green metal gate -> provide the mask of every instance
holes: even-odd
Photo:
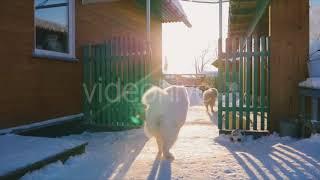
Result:
[[[136,127],[142,125],[143,113],[144,108],[141,103],[141,97],[145,90],[148,88],[151,77],[151,67],[150,58],[146,47],[144,41],[128,37],[115,37],[102,44],[86,45],[83,48],[83,109],[87,122],[91,125],[116,129],[123,129]]]
[[[270,48],[269,37],[256,37],[245,39],[241,38],[227,39],[226,44],[226,53],[223,61],[219,61],[219,83],[218,87],[220,92],[218,98],[218,128],[222,131],[226,131],[236,129],[242,129],[248,131],[267,131],[270,127]]]

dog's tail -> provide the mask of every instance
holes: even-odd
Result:
[[[158,105],[163,102],[162,101],[163,97],[167,95],[167,93],[162,89],[158,87],[154,86],[147,90],[142,97],[142,103],[146,106],[148,107],[154,105]]]
[[[142,98],[142,102],[146,107],[146,119],[144,129],[145,133],[148,137],[152,137],[152,134],[158,131],[159,131],[160,123],[162,115],[162,110],[164,106],[165,101],[167,94],[164,90],[158,87],[153,87],[151,88],[145,92]]]

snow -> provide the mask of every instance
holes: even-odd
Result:
[[[112,132],[90,133],[86,132],[82,134],[63,137],[63,139],[70,140],[80,140],[89,142],[85,153],[79,156],[69,158],[65,163],[58,162],[47,166],[39,170],[25,175],[22,179],[38,180],[53,180],[57,179],[62,180],[79,179],[77,180],[99,179],[104,180],[112,177],[115,178],[121,179],[119,173],[128,169],[131,163],[143,147],[147,139],[141,129],[136,130],[119,132]]]
[[[299,83],[299,86],[302,87],[312,88],[316,89],[320,89],[320,78],[307,78],[307,80]]]
[[[315,135],[308,139],[304,139],[300,140],[287,137],[279,137],[276,133],[256,140],[249,136],[241,143],[232,143],[226,135],[218,136],[217,121],[217,113],[207,114],[203,106],[192,106],[189,111],[187,122],[182,128],[177,142],[172,151],[176,158],[173,162],[155,159],[157,149],[155,139],[147,139],[144,135],[142,129],[119,132],[84,133],[79,135],[68,136],[61,138],[67,140],[81,140],[88,141],[89,143],[85,154],[71,158],[64,163],[58,162],[47,166],[39,170],[29,173],[22,178],[23,180],[34,179],[32,180],[69,179],[102,179],[100,180],[109,179],[317,179],[320,175],[320,135]]]
[[[218,72],[216,68],[212,66],[209,67],[211,68],[208,68],[198,74],[203,74],[207,76],[208,77],[214,77],[218,76]]]
[[[192,87],[187,87],[188,94],[189,96],[190,106],[195,106],[202,105],[203,103],[202,91],[200,89]]]
[[[0,136],[0,143],[2,146],[0,149],[0,164],[2,164],[0,167],[0,176],[17,169],[22,168],[26,166],[45,159],[52,156],[60,153],[64,151],[80,145],[86,142],[75,140],[70,140],[54,138],[29,137],[9,134]]]
[[[71,115],[58,118],[51,119],[44,121],[33,123],[25,125],[18,126],[13,128],[1,129],[0,131],[0,135],[4,134],[15,133],[18,131],[21,132],[32,129],[36,129],[41,127],[41,128],[54,125],[65,123],[65,122],[75,120],[81,120],[81,117],[85,114],[81,113],[79,114]]]

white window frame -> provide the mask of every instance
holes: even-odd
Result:
[[[36,48],[36,24],[35,19],[36,21],[35,14],[35,2],[34,5],[34,54],[35,56],[48,57],[53,57],[54,59],[59,58],[71,60],[76,60],[75,51],[75,0],[68,0],[68,17],[69,15],[68,20],[68,48],[69,46],[68,52],[70,53],[64,53],[46,50]]]

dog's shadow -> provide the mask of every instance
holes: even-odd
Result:
[[[209,117],[211,122],[215,125],[219,124],[218,123],[218,111],[210,112],[208,111],[206,112]]]
[[[161,160],[155,159],[154,164],[153,162],[152,168],[148,177],[147,180],[171,180],[172,173],[171,166],[171,161],[167,160]]]

